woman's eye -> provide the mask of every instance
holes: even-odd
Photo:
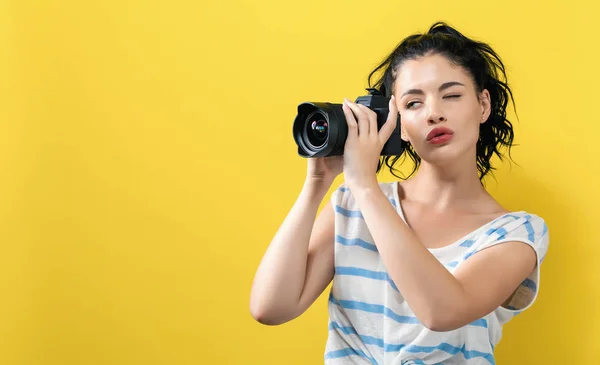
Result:
[[[413,101],[408,103],[407,103],[406,107],[408,108],[406,109],[410,109],[420,102],[416,101]]]
[[[462,96],[458,94],[452,94],[454,95],[448,95],[444,97],[446,98],[458,98]]]

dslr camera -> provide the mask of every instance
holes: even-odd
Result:
[[[326,102],[305,102],[298,105],[298,113],[293,124],[293,136],[298,148],[298,154],[305,158],[344,155],[344,146],[347,138],[348,130],[347,122],[342,109],[342,104],[337,104]],[[355,103],[364,105],[375,112],[377,116],[377,126],[379,131],[387,119],[389,112],[389,99],[373,88],[367,88],[368,95],[360,96],[356,99]],[[381,156],[400,155],[403,148],[400,136],[400,116],[399,113],[396,127],[391,136],[385,144],[380,154]]]

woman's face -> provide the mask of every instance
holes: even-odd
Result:
[[[479,137],[479,125],[486,121],[490,114],[490,97],[487,89],[478,94],[470,76],[464,68],[452,64],[444,55],[430,55],[412,60],[408,60],[400,65],[394,85],[394,93],[401,118],[402,139],[410,142],[419,156],[425,161],[436,164],[453,161],[469,153],[474,155],[476,143]]]

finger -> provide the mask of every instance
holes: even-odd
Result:
[[[342,109],[346,119],[348,127],[348,139],[353,139],[357,137],[358,135],[358,125],[356,120],[352,112],[352,111],[346,102],[345,100],[342,105]]]
[[[392,94],[389,104],[389,113],[385,123],[382,127],[379,133],[379,137],[382,145],[386,143],[392,134],[395,129],[397,125],[398,117],[398,109],[397,109],[395,97]]]
[[[358,124],[358,136],[368,136],[369,132],[369,125],[368,118],[359,106],[359,105],[352,102],[347,99],[346,98],[346,102],[348,106],[352,111],[356,117]]]
[[[369,135],[375,137],[376,139],[378,130],[377,123],[377,115],[375,112],[364,105],[360,104],[357,104],[365,114],[367,116],[369,127]]]

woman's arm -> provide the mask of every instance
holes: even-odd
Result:
[[[535,251],[529,246],[521,242],[508,242],[488,248],[476,254],[459,267],[453,276],[425,247],[397,213],[374,179],[374,183],[361,188],[355,188],[351,191],[358,203],[367,225],[390,276],[419,320],[428,328],[435,331],[447,331],[459,328],[485,316],[503,303],[532,271],[537,263]]]
[[[534,250],[522,242],[509,242],[488,248],[470,258],[453,275],[434,257],[397,213],[379,187],[374,169],[383,145],[390,137],[397,124],[398,110],[393,95],[389,103],[389,114],[386,123],[378,130],[376,113],[364,106],[345,100],[343,108],[348,126],[348,136],[345,147],[344,168],[346,183],[357,202],[370,232],[390,276],[419,320],[431,330],[446,331],[459,328],[485,316],[501,305],[532,271],[537,263]]]
[[[334,213],[331,203],[327,205],[315,220],[319,206],[330,186],[319,180],[307,179],[298,198],[271,242],[260,264],[255,276],[251,292],[250,309],[252,316],[260,323],[271,325],[282,324],[295,318],[304,312],[318,297],[332,280],[334,272],[333,256],[334,252]]]

